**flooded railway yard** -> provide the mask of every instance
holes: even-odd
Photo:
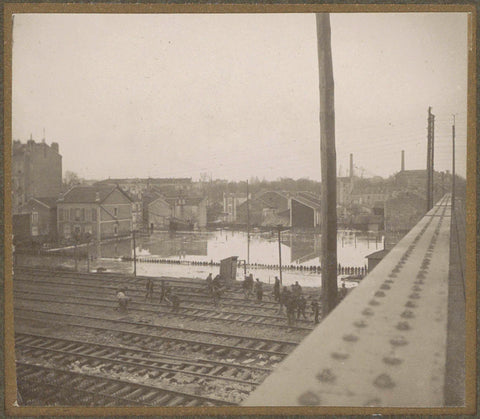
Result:
[[[309,301],[320,298],[319,288],[303,286],[303,294],[308,301],[307,319],[298,320],[294,326],[288,326],[285,311],[279,313],[279,304],[274,301],[271,286],[264,284],[264,299],[260,302],[253,297],[246,299],[239,281],[229,284],[216,308],[203,280],[153,276],[154,294],[151,300],[145,298],[147,278],[115,273],[83,273],[61,270],[16,267],[14,273],[14,300],[15,346],[19,397],[23,405],[64,406],[216,406],[239,405],[299,343],[314,327]],[[160,301],[161,278],[165,280],[180,299],[180,307],[174,311],[170,305]],[[127,312],[119,312],[116,294],[122,288],[130,299]]]

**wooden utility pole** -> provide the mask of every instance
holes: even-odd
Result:
[[[246,190],[247,198],[247,265],[251,264],[250,263],[250,223],[249,204],[249,184],[248,179],[246,184],[247,188],[247,192]]]
[[[278,231],[278,240],[279,258],[279,274],[280,286],[284,285],[283,284],[282,275],[282,268],[281,249],[281,235],[282,225],[278,225],[277,227]]]
[[[427,209],[426,207],[427,212],[433,207],[433,203],[434,175],[434,122],[435,116],[431,112],[431,107],[428,107],[428,121],[427,148]]]
[[[135,278],[136,276],[136,230],[134,230],[132,231],[133,241],[133,258],[134,268],[133,273]]]
[[[454,211],[455,206],[455,115],[453,116],[452,135],[452,199],[451,203],[452,213],[452,218],[454,215],[453,211]]]
[[[330,17],[328,13],[317,13],[316,17],[318,44],[320,111],[321,162],[321,201],[322,221],[321,228],[322,264],[322,311],[324,316],[330,312],[336,306],[337,300],[337,236],[336,195],[336,165],[335,132],[334,91],[333,68],[332,63]]]
[[[87,271],[89,274],[90,270],[90,242],[88,239],[87,244]]]

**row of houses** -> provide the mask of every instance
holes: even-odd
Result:
[[[137,200],[118,185],[99,183],[91,186],[75,186],[57,198],[33,197],[19,207],[13,217],[13,231],[17,241],[30,240],[52,242],[84,241],[93,239],[98,240],[131,235],[132,231],[147,226],[150,230],[170,228],[173,221],[189,224],[193,228],[202,228],[206,226],[206,199],[187,195],[180,191],[175,195],[166,196],[155,190],[147,191],[141,201]]]
[[[247,194],[241,193],[239,194],[227,193],[223,194],[223,221],[228,224],[237,224],[264,227],[280,225],[297,228],[318,228],[321,222],[320,213],[321,204],[319,198],[313,194],[309,192],[267,191],[263,191],[253,196],[250,193],[247,200]]]

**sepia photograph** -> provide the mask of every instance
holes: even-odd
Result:
[[[6,123],[4,141],[5,185],[5,293],[6,411],[11,414],[132,414],[217,413],[258,414],[352,412],[401,412],[473,413],[475,402],[475,224],[476,220],[475,65],[476,7],[358,8],[205,7],[126,5],[50,5],[44,9],[12,4],[5,8]]]

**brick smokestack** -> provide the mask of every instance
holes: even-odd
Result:
[[[353,154],[350,154],[350,165],[349,174],[350,178],[353,178]]]
[[[403,149],[401,152],[401,171],[403,172],[405,169],[405,152]]]

